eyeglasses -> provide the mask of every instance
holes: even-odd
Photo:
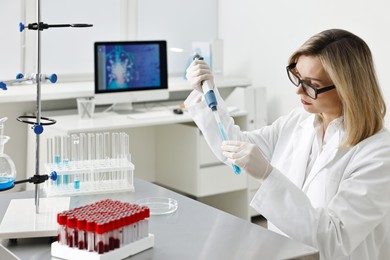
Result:
[[[293,84],[294,84],[297,88],[300,84],[306,95],[313,99],[317,99],[318,94],[326,92],[331,90],[335,88],[335,85],[333,85],[325,87],[319,89],[304,81],[299,78],[293,71],[294,69],[295,71],[296,63],[293,63],[286,67],[287,71],[288,77]]]

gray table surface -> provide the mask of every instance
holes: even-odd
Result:
[[[169,197],[178,201],[178,208],[176,212],[165,215],[150,216],[150,231],[155,237],[155,243],[154,247],[131,257],[128,259],[157,259],[161,260],[190,259],[279,259],[318,259],[318,254],[315,249],[280,235],[242,219],[151,183],[135,178],[135,192],[129,193],[106,194],[89,196],[71,197],[71,208],[89,204],[105,198],[109,198],[134,203],[139,199],[150,197]],[[28,238],[26,239],[18,239],[16,244],[12,244],[10,240],[5,240],[1,243],[21,259],[52,259],[50,252],[50,238]],[[0,194],[0,218],[2,219],[7,209],[10,200],[13,199],[34,197],[34,191],[27,191],[23,192],[7,193]]]

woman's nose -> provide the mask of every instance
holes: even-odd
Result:
[[[301,82],[297,87],[296,92],[297,95],[304,94],[305,94],[304,90],[303,89]]]

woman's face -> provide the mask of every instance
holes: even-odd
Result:
[[[342,113],[342,105],[336,89],[333,89],[329,91],[318,94],[317,99],[313,99],[306,95],[302,88],[301,84],[297,89],[297,93],[300,97],[300,98],[305,110],[311,113],[322,113],[322,115],[330,120],[339,117]],[[310,84],[318,89],[328,86],[333,85],[333,83],[325,71],[319,58],[315,56],[300,56],[297,62],[296,67],[296,72],[300,79]]]

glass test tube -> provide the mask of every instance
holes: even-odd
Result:
[[[108,132],[104,132],[106,133],[103,133],[103,158],[105,159],[109,159],[111,157],[110,148],[111,148],[110,145],[110,134]]]
[[[77,168],[80,167],[80,140],[78,135],[76,134],[72,134],[71,137],[71,154],[72,160]],[[74,183],[74,188],[77,189],[79,188],[79,181],[78,176],[74,175],[76,176],[71,176],[73,177],[70,181]]]
[[[96,133],[95,137],[96,141],[96,159],[98,163],[98,164],[102,164],[103,154],[103,134],[101,133]],[[105,173],[96,171],[97,172],[94,172],[95,175],[94,180],[100,182],[104,180],[104,174]]]
[[[115,132],[113,133],[112,134],[112,154],[111,158],[114,159],[118,159],[119,157],[120,150],[120,146],[119,133]]]
[[[51,138],[49,138],[46,140],[47,144],[47,163],[53,163],[53,139]]]
[[[86,159],[87,161],[87,148],[88,150],[87,136],[85,133],[81,133],[79,134],[80,150],[80,167],[84,168],[83,169],[88,165]],[[88,181],[88,174],[84,173],[80,176],[79,175],[79,179],[81,182]]]
[[[96,149],[95,148],[96,143],[95,138],[95,134],[91,133],[88,133],[87,138],[88,136],[87,145],[87,158],[92,167],[94,167],[95,154]],[[93,174],[90,174],[89,177],[89,181],[91,181],[93,183],[95,179]]]
[[[54,139],[54,157],[53,159],[54,163],[59,164],[61,161],[61,136],[55,136]]]
[[[68,135],[64,135],[62,138],[63,156],[62,161],[65,167],[69,167],[70,153],[70,136]],[[65,173],[64,172],[63,179],[63,183],[64,185],[68,185],[69,181],[69,174]]]
[[[95,154],[96,148],[95,134],[91,133],[88,133],[88,152],[87,159],[90,161],[94,160],[96,157],[95,158],[96,152]]]
[[[61,136],[55,136],[54,139],[53,157],[53,162],[58,165],[61,163]],[[62,183],[62,176],[57,176],[57,180],[56,181],[57,185],[61,185]]]
[[[96,159],[99,160],[103,159],[103,152],[102,154],[103,148],[103,134],[101,133],[96,133],[95,137],[96,139]]]
[[[120,156],[123,161],[123,164],[126,164],[128,159],[129,160],[130,160],[129,155],[129,137],[126,133],[122,132],[121,131],[120,138],[121,150],[121,154]],[[120,177],[121,180],[128,180],[127,171],[125,170],[121,170]]]
[[[117,132],[113,132],[115,133],[112,133],[112,138],[111,143],[112,145],[111,154],[112,152],[111,157],[115,162],[116,164],[120,162],[119,160],[120,142],[119,135]],[[120,177],[120,171],[116,170],[118,171],[113,172],[113,179],[118,180]]]

